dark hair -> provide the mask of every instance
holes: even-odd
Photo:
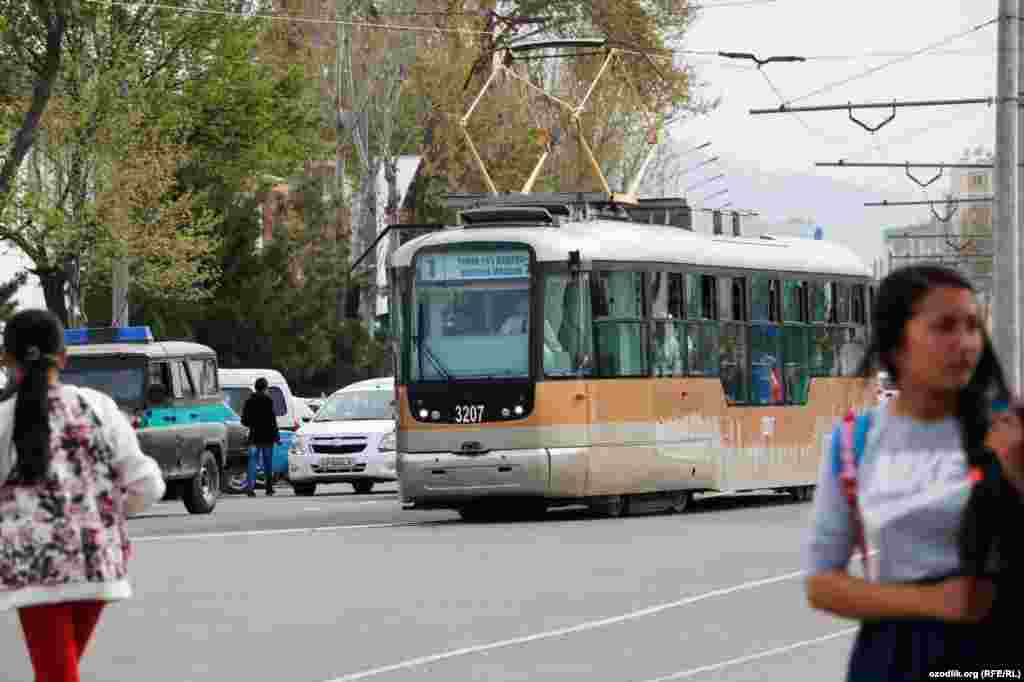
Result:
[[[976,291],[971,283],[956,271],[933,264],[922,264],[904,267],[890,273],[880,284],[873,308],[871,340],[860,369],[861,376],[868,376],[877,368],[884,369],[898,386],[900,380],[898,369],[893,361],[893,354],[902,344],[907,324],[914,315],[921,300],[933,290],[944,287]],[[1004,373],[988,336],[983,330],[983,348],[978,365],[968,385],[961,389],[958,396],[956,415],[960,421],[964,447],[971,465],[976,465],[990,422],[989,406],[993,400],[1005,400],[1010,396]]]
[[[50,368],[56,366],[58,356],[64,349],[64,331],[60,320],[46,309],[30,309],[17,313],[7,324],[4,331],[4,351],[14,358],[23,375],[7,396],[16,395],[12,440],[18,452],[16,468],[17,476],[22,482],[29,483],[41,481],[48,475],[50,460],[50,427],[48,397],[48,373]]]
[[[268,382],[265,378],[261,377],[256,380],[255,385],[255,389],[260,392],[265,391],[268,387]]]

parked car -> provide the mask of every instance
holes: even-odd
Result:
[[[269,385],[267,391],[273,402],[281,437],[281,443],[274,448],[272,462],[273,470],[272,475],[279,478],[288,478],[288,452],[295,434],[301,423],[296,401],[286,380],[278,371],[271,369],[219,369],[218,374],[227,403],[236,414],[241,415],[245,402],[254,391],[255,380],[262,377],[266,379]],[[247,460],[233,462],[225,475],[225,488],[227,492],[238,494],[245,492],[247,483],[247,468],[248,464]],[[258,465],[257,478],[264,476],[262,465]]]
[[[386,377],[357,382],[339,390],[329,397],[312,421],[301,427],[293,442],[288,456],[289,480],[297,495],[314,495],[318,484],[350,483],[358,494],[369,493],[376,483],[397,480],[395,465],[395,415],[394,378]]]
[[[155,341],[149,326],[148,327],[66,329],[68,362],[60,377],[64,383],[98,390],[111,396],[135,426],[142,450],[158,462],[167,485],[169,498],[181,497],[190,514],[205,514],[213,511],[219,497],[223,473],[235,461],[246,456],[247,432],[227,404],[218,382],[217,357],[211,348],[196,343]]]

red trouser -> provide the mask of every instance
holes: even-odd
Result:
[[[79,682],[79,662],[91,637],[105,603],[97,601],[84,601],[19,608],[19,615],[37,682]]]

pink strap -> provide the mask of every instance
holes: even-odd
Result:
[[[857,465],[855,447],[855,432],[856,416],[852,408],[845,417],[843,423],[841,448],[842,462],[842,471],[840,475],[841,488],[847,500],[851,515],[851,522],[855,536],[855,543],[861,552],[865,579],[869,579],[868,553],[864,528],[858,502]]]

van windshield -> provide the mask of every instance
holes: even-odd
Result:
[[[228,387],[224,386],[223,389],[229,405],[238,415],[242,414],[246,400],[253,394],[253,389],[246,387]],[[275,415],[279,417],[286,415],[288,411],[285,397],[281,389],[275,386],[271,386],[266,390],[273,402]]]
[[[144,401],[145,379],[145,365],[144,360],[127,364],[119,358],[88,358],[69,356],[67,366],[61,373],[61,383],[93,389],[109,395],[122,408],[142,408]]]
[[[379,420],[393,420],[394,416],[392,405],[393,391],[373,390],[365,391],[349,391],[332,396],[317,413],[313,421],[317,422],[334,421]]]

